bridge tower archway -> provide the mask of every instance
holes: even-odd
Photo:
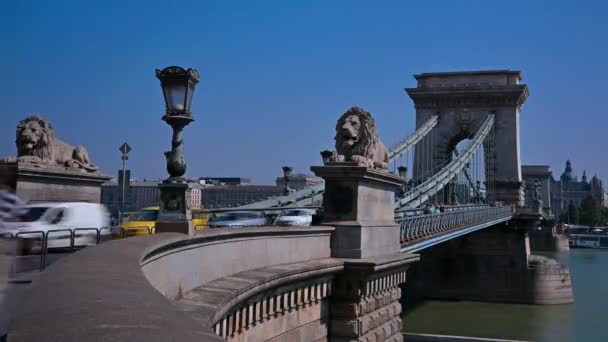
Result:
[[[521,173],[519,119],[521,107],[528,97],[528,85],[520,84],[522,72],[509,70],[450,72],[426,73],[414,75],[417,81],[417,88],[407,88],[406,91],[414,103],[416,111],[416,128],[420,128],[432,115],[437,115],[439,120],[437,125],[427,137],[430,156],[417,152],[414,158],[413,175],[414,179],[430,174],[449,158],[459,141],[472,138],[489,114],[494,114],[493,139],[486,139],[484,145],[485,175],[493,175],[493,186],[487,194],[488,200],[523,206],[524,200],[524,193]]]

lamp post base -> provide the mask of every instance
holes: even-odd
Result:
[[[195,231],[193,225],[191,221],[156,221],[155,227],[156,233],[179,233],[186,234],[189,236],[193,236]]]
[[[156,233],[175,232],[186,234],[190,236],[194,236],[194,228],[192,222],[192,217],[190,207],[190,202],[191,192],[193,188],[191,184],[185,183],[163,183],[159,184],[161,194],[161,206],[160,211],[156,225]]]

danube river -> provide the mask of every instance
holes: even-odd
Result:
[[[404,315],[405,330],[409,332],[469,336],[498,338],[546,342],[574,341],[579,342],[608,342],[608,250],[573,249],[568,253],[553,254],[555,258],[570,266],[575,300],[575,305],[552,305],[544,306],[482,303],[474,302],[443,302],[431,301],[413,304],[406,308]]]

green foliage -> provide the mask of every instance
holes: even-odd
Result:
[[[570,201],[567,212],[566,213],[566,218],[565,222],[569,224],[578,224],[579,222],[579,211],[577,207],[573,201]]]
[[[599,203],[595,197],[589,195],[581,201],[580,214],[580,223],[584,225],[591,226],[596,226],[602,222],[602,214],[601,209]]]
[[[601,220],[600,225],[604,226],[608,226],[608,208],[604,207],[602,207],[601,210]]]

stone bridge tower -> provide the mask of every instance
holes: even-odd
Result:
[[[493,147],[489,149],[484,143],[486,163],[486,169],[490,164],[491,170],[486,170],[486,175],[491,173],[494,178],[493,193],[488,193],[488,199],[522,206],[524,198],[521,170],[519,120],[520,110],[528,95],[527,85],[521,83],[521,72],[509,70],[486,71],[422,73],[414,76],[417,81],[417,88],[407,88],[406,91],[413,101],[416,109],[416,123],[417,129],[433,115],[439,115],[439,125],[434,129],[433,136],[424,139],[431,139],[431,163],[422,163],[423,154],[415,155],[414,174],[415,179],[422,174],[428,174],[430,167],[434,168],[449,157],[459,142],[473,136],[489,113],[495,114]]]

